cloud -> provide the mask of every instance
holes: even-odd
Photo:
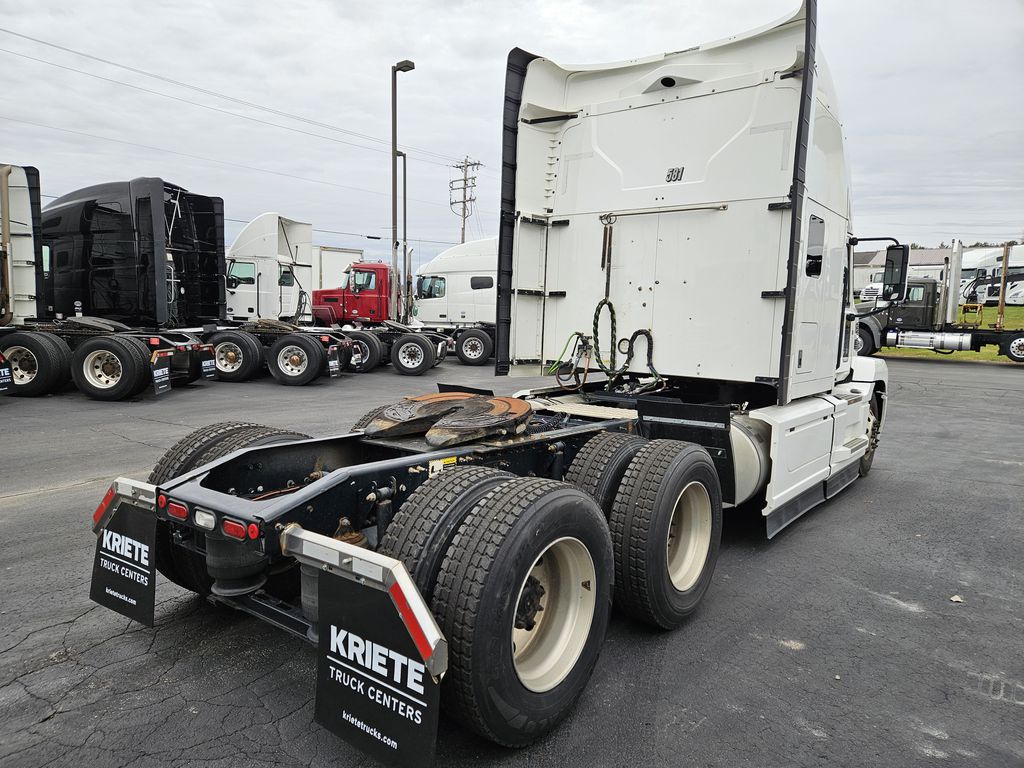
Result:
[[[448,208],[448,186],[457,157],[480,159],[477,212],[468,225],[471,237],[496,233],[503,86],[506,54],[515,45],[566,64],[608,62],[683,48],[764,24],[792,10],[794,0],[621,3],[608,1],[504,4],[453,2],[366,3],[321,1],[140,4],[122,0],[100,3],[0,1],[0,26],[381,140],[385,143],[269,115],[0,33],[0,47],[202,104],[307,131],[308,136],[171,100],[0,52],[5,87],[0,99],[0,115],[181,153],[173,154],[0,119],[3,160],[40,167],[45,193],[60,194],[95,182],[158,175],[198,192],[223,196],[228,218],[247,220],[268,209],[315,224],[317,228],[384,235],[380,242],[324,234],[317,238],[326,244],[365,247],[370,257],[387,256],[390,219],[390,65],[403,57],[416,61],[416,71],[399,75],[400,142],[414,148],[409,165],[409,236],[440,243],[414,243],[419,263],[458,239],[459,220]],[[1016,0],[990,0],[979,13],[977,3],[865,1],[820,3],[820,39],[840,95],[852,173],[855,227],[859,234],[890,234],[928,244],[962,234],[975,238],[1019,237],[1024,226],[1024,106],[1015,77],[1024,69],[1024,10]],[[228,240],[242,224],[229,222]],[[229,166],[182,155],[219,159]]]

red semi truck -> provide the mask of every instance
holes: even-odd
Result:
[[[397,321],[389,312],[389,301],[392,283],[396,278],[389,264],[378,262],[360,262],[351,264],[344,272],[341,284],[335,288],[313,291],[312,311],[315,324],[342,327],[362,350],[361,362],[353,365],[360,371],[369,370],[390,359],[398,373],[418,375],[444,358],[451,346],[463,363],[471,365],[487,364],[493,349],[494,325],[481,323],[441,325],[431,324],[412,327]]]
[[[351,367],[362,372],[371,370],[381,364],[390,361],[397,372],[407,375],[418,375],[438,364],[447,354],[451,338],[444,333],[425,329],[415,329],[390,318],[389,299],[394,276],[388,264],[376,262],[360,262],[351,265],[344,271],[341,284],[337,288],[315,290],[313,294],[312,311],[315,325],[346,327],[346,333],[361,350],[361,358]]]

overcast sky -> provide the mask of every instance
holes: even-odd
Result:
[[[481,162],[476,213],[470,220],[468,237],[496,235],[504,68],[507,51],[515,45],[563,64],[608,62],[685,48],[776,20],[799,5],[796,0],[696,0],[638,4],[624,2],[460,3],[455,0],[375,3],[319,0],[280,2],[80,2],[0,0],[0,27],[330,126],[311,125],[131,72],[19,37],[0,32],[0,161],[39,167],[44,194],[57,195],[97,182],[155,175],[199,193],[224,197],[229,244],[243,222],[266,210],[313,223],[316,229],[385,236],[381,241],[317,231],[318,243],[365,248],[370,259],[389,253],[390,199],[390,64],[403,58],[415,60],[417,70],[400,76],[400,143],[409,146],[409,234],[419,263],[457,241],[459,220],[447,206],[453,163],[464,155]],[[1024,225],[1024,0],[900,0],[821,0],[819,17],[820,45],[837,82],[852,174],[855,230],[863,236],[885,234],[930,245],[958,236],[967,241],[1021,239]],[[220,112],[145,92],[139,87],[206,105]],[[96,79],[53,63],[138,87]]]

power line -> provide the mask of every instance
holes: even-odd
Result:
[[[304,177],[280,171],[252,166],[217,159],[124,140],[31,121],[14,118],[4,115],[0,115],[0,119],[8,121],[91,138],[179,156],[216,164],[289,178],[296,180],[382,196],[390,197],[390,193],[341,184],[324,180]],[[430,205],[443,206],[443,203],[415,198],[407,198],[416,202]]]
[[[390,154],[390,149],[372,147],[288,126],[194,101],[82,70],[0,47],[0,52],[5,53],[43,64],[135,90],[169,99],[226,115],[324,140],[384,154]],[[429,159],[412,157],[415,161],[428,163],[439,166],[448,167],[447,163]]]
[[[190,84],[161,75],[70,48],[8,29],[0,26],[0,32],[52,48],[151,78],[218,98],[224,99],[238,104],[323,128],[383,144],[390,144],[389,140],[332,125],[262,105],[222,93]],[[408,146],[404,150],[430,155],[449,161],[456,160],[454,156],[414,147]]]

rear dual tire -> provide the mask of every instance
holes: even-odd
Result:
[[[478,329],[470,329],[463,332],[456,341],[456,353],[460,361],[466,365],[481,366],[487,363],[493,352],[493,341],[488,333]]]
[[[391,361],[397,371],[404,375],[416,376],[420,375],[434,366],[436,361],[435,348],[429,339],[419,334],[404,334],[393,343],[391,351]]]
[[[92,399],[103,401],[114,401],[123,400],[140,394],[152,380],[149,349],[141,340],[133,336],[114,335],[90,338],[83,342],[74,350],[71,360],[71,373],[76,387],[84,394]]]
[[[69,378],[71,351],[61,337],[45,332],[25,332],[19,331],[0,337],[0,350],[12,368],[12,387],[9,394],[20,396],[39,396],[51,393],[64,386]]]
[[[326,352],[318,339],[305,334],[288,334],[274,342],[270,349],[267,361],[269,370],[278,383],[291,386],[303,386],[317,379],[323,373],[327,361]]]
[[[376,334],[366,331],[351,331],[346,334],[360,350],[360,363],[349,363],[348,368],[353,371],[362,373],[371,371],[379,366],[383,362],[386,352],[384,345]]]
[[[537,740],[566,716],[587,684],[600,651],[610,612],[612,563],[611,542],[603,514],[591,498],[567,483],[537,478],[522,478],[487,467],[459,467],[443,471],[423,483],[397,511],[378,550],[403,562],[433,612],[449,644],[449,665],[442,689],[442,702],[447,712],[481,736],[507,746],[520,747]]]
[[[264,361],[263,347],[259,340],[251,334],[238,331],[224,331],[214,334],[208,341],[213,346],[218,380],[230,382],[238,382],[250,380],[259,373]]]

